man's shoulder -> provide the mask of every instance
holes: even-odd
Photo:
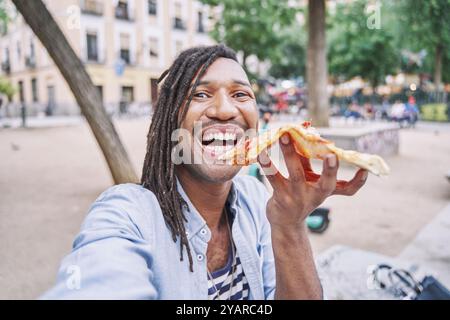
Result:
[[[128,183],[111,186],[101,193],[91,206],[85,221],[84,226],[89,225],[93,222],[97,223],[99,219],[106,219],[111,222],[123,223],[127,221],[131,221],[138,226],[148,223],[148,219],[153,219],[161,209],[155,195],[149,190],[137,184]]]
[[[129,202],[140,206],[149,203],[153,205],[158,202],[154,193],[149,190],[145,188],[141,185],[132,183],[125,183],[112,186],[108,188],[103,192],[99,196],[96,200],[96,202],[109,201],[115,201],[118,203],[125,203]]]

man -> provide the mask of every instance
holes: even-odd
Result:
[[[143,168],[141,185],[129,184],[114,186],[102,194],[93,204],[69,255],[62,261],[56,286],[45,294],[45,298],[205,299],[321,299],[322,293],[304,223],[306,216],[331,194],[354,194],[364,183],[367,173],[361,169],[352,180],[336,189],[337,158],[331,154],[325,161],[321,178],[315,182],[307,182],[302,168],[310,163],[296,154],[288,136],[283,137],[282,149],[289,172],[289,179],[277,172],[267,176],[274,189],[272,198],[256,179],[246,176],[236,176],[240,168],[215,162],[188,163],[174,164],[173,152],[178,141],[172,141],[172,133],[178,129],[193,133],[197,123],[203,125],[199,136],[194,134],[186,141],[192,156],[198,151],[214,159],[226,149],[225,140],[232,140],[234,145],[243,135],[246,129],[257,129],[258,115],[255,98],[248,79],[232,50],[222,45],[189,49],[182,52],[162,78],[166,77],[154,113],[148,136],[148,146]],[[266,170],[271,164],[266,154],[258,160]]]

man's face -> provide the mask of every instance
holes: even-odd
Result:
[[[238,143],[244,136],[244,132],[249,129],[256,130],[258,119],[257,107],[255,97],[246,74],[242,67],[233,59],[219,58],[208,68],[195,90],[184,120],[181,124],[181,128],[189,131],[193,138],[189,141],[192,159],[199,156],[203,160],[192,164],[181,164],[182,168],[187,170],[191,175],[206,181],[215,183],[228,181],[238,173],[240,167],[222,164],[214,160],[221,154]]]

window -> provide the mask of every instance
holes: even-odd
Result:
[[[31,80],[32,96],[32,101],[34,102],[38,102],[38,95],[37,80],[36,78],[32,78]]]
[[[198,13],[198,25],[197,30],[199,33],[203,33],[205,32],[204,28],[203,19],[203,13],[204,12],[200,11]]]
[[[30,40],[29,52],[30,53],[25,56],[25,66],[32,69],[36,67],[35,51],[34,46],[33,39]]]
[[[148,0],[148,11],[149,15],[157,15],[157,0]]]
[[[180,30],[185,30],[184,22],[183,22],[181,13],[182,9],[181,7],[181,3],[177,2],[176,4],[175,2],[175,11],[174,24],[174,28]]]
[[[21,58],[21,46],[20,42],[17,42],[17,55],[19,61]]]
[[[20,102],[24,102],[25,101],[24,92],[24,88],[23,81],[18,81],[19,95],[19,100]]]
[[[56,108],[56,97],[55,86],[53,85],[48,85],[47,88],[47,92],[48,100],[46,108],[45,113],[47,116],[51,116],[53,115]]]
[[[93,0],[84,0],[83,2],[82,0],[81,12],[88,14],[97,15],[102,15],[103,13],[103,3]]]
[[[10,65],[9,50],[8,48],[5,48],[4,54],[4,58],[1,65],[2,70],[7,74],[9,74],[11,71]]]
[[[9,49],[7,48],[5,48],[5,53],[4,51],[5,57],[4,61],[9,63],[10,59],[9,58]]]
[[[121,99],[123,102],[130,103],[134,101],[134,88],[131,86],[122,86],[122,99]]]
[[[97,38],[97,34],[93,32],[88,32],[86,36],[87,46],[87,57],[88,61],[98,61],[98,55]]]
[[[130,54],[129,49],[121,49],[120,52],[120,56],[123,61],[127,64],[128,64],[132,63],[130,61]]]
[[[35,56],[35,49],[33,40],[30,40],[30,57],[34,58]]]
[[[121,34],[120,37],[120,55],[121,59],[125,61],[126,64],[130,64],[131,63],[130,50],[130,42],[129,35],[125,34]]]
[[[128,8],[128,2],[124,0],[119,0],[117,6],[115,10],[115,14],[116,18],[120,19],[129,20],[130,18]]]
[[[150,38],[149,44],[150,50],[149,48],[149,53],[151,58],[157,58],[159,56],[158,43],[158,39],[156,38]]]
[[[102,103],[103,101],[103,86],[101,85],[97,85],[96,87],[100,95],[101,99]]]

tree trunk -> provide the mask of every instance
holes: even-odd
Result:
[[[439,45],[436,45],[435,58],[434,78],[434,82],[436,89],[437,92],[441,91],[442,77],[442,64],[443,48],[441,44],[437,44]]]
[[[329,124],[329,103],[327,89],[327,71],[326,48],[325,25],[325,15],[326,13],[325,0],[309,0],[308,5],[308,38],[307,63],[308,106],[309,114],[314,126],[321,127],[327,127]]]
[[[27,23],[45,47],[60,71],[64,78],[67,82],[98,143],[108,164],[113,179],[116,184],[130,182],[137,182],[138,179],[132,165],[116,131],[103,106],[100,95],[89,76],[80,60],[72,48],[54,19],[41,0],[11,0],[15,5]]]

